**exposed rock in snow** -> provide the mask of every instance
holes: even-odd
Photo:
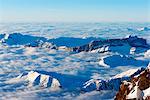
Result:
[[[123,72],[112,77],[112,79],[120,78],[125,77],[129,77],[135,73],[139,71],[139,69],[130,69],[130,70]]]
[[[3,44],[11,46],[18,46],[22,45],[26,47],[40,47],[44,48],[57,49],[57,47],[48,41],[49,40],[43,37],[39,37],[35,36],[25,35],[18,33],[14,33],[12,34],[1,34],[0,38],[0,42]]]
[[[49,39],[42,37],[28,35],[24,35],[19,33],[13,33],[11,34],[0,34],[0,43],[11,46],[18,46],[22,45],[26,47],[40,47],[54,49],[70,51],[73,51],[71,47],[74,47],[78,45],[83,45],[90,42],[90,41],[98,39],[96,38],[88,38],[84,39],[76,38],[63,37],[54,39]]]
[[[74,46],[73,51],[77,52],[86,51],[90,51],[95,50],[101,48],[105,45],[106,47],[121,46],[128,44],[129,45],[132,47],[136,47],[149,48],[149,46],[146,42],[146,40],[142,38],[138,38],[137,36],[129,36],[128,38],[118,39],[110,39],[106,40],[92,41],[91,43],[81,46],[75,47]]]
[[[61,85],[59,81],[57,79],[50,76],[46,74],[42,74],[38,72],[34,71],[31,71],[27,73],[24,73],[15,78],[11,79],[10,80],[5,82],[6,83],[11,84],[12,83],[16,83],[24,81],[27,81],[28,82],[28,86],[33,86],[38,85],[38,86],[46,88],[49,87],[53,90],[55,90],[60,89]]]
[[[150,87],[144,90],[143,91],[144,95],[143,98],[146,99],[148,97],[150,97]]]
[[[4,44],[11,46],[19,46],[21,45],[31,47],[40,47],[53,49],[57,49],[69,51],[81,52],[82,51],[88,51],[101,53],[108,52],[118,52],[124,55],[132,53],[137,51],[138,48],[143,48],[147,50],[150,46],[146,43],[146,40],[142,38],[138,38],[137,36],[130,36],[126,38],[120,39],[112,39],[104,40],[96,38],[78,39],[80,38],[64,38],[66,37],[55,39],[49,39],[42,37],[33,36],[20,34],[21,33],[15,33],[11,34],[1,34],[0,37],[0,41],[3,45]],[[78,42],[75,42],[76,41]],[[90,42],[91,41],[93,42]],[[88,43],[90,44],[87,44]]]
[[[150,85],[150,75],[149,64],[148,66],[144,71],[140,72],[138,76],[132,76],[130,80],[127,81],[131,84],[132,84],[132,87],[131,87],[128,85],[127,85],[123,82],[120,87],[119,91],[116,96],[115,99],[116,100],[122,100],[131,99],[135,99],[140,100],[145,99],[149,100],[146,98],[150,98],[147,96],[150,96],[150,89],[149,91]]]
[[[93,53],[97,53],[95,52],[99,53],[102,53],[110,51],[109,50],[109,46],[101,46],[103,47],[90,51]]]
[[[126,97],[126,99],[135,99],[136,98],[138,100],[142,100],[143,95],[141,90],[140,90],[138,86],[135,86],[129,93]]]
[[[144,68],[140,68],[142,69],[132,69],[130,70],[117,75],[115,75],[115,76],[108,80],[94,79],[88,80],[90,81],[85,82],[85,84],[83,84],[83,86],[82,91],[89,92],[87,91],[99,90],[97,91],[104,90],[118,90],[120,85],[122,81],[132,79],[130,78],[136,76],[144,70]]]
[[[36,44],[34,44],[30,43],[25,45],[27,47],[40,47],[44,48],[57,49],[57,47],[51,43],[47,42],[44,42],[40,40],[41,41],[36,41]]]
[[[119,88],[119,91],[116,96],[115,99],[115,100],[119,100],[134,99],[140,100],[144,99],[148,100],[148,99],[150,96],[150,73],[149,66],[146,68],[136,69],[132,69],[117,75],[108,80],[94,79],[92,79],[88,81],[84,84],[83,85],[82,91],[87,92],[95,90],[99,91],[104,90],[118,90]]]

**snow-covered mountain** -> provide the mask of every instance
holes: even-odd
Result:
[[[25,81],[23,82],[28,82],[28,87],[35,86],[37,85],[42,88],[49,88],[49,87],[53,90],[57,90],[61,88],[61,84],[60,84],[59,80],[56,80],[58,79],[52,77],[52,76],[46,74],[40,73],[36,71],[31,71],[27,73],[23,73],[15,78],[13,78],[5,82],[5,83],[9,84],[22,82]]]
[[[132,76],[130,80],[122,82],[122,84],[121,84],[118,92],[115,98],[117,100],[133,99],[137,99],[140,100],[144,99],[145,100],[149,100],[150,96],[150,65],[148,65],[148,66],[145,70],[141,72],[137,75],[136,76]]]
[[[6,25],[1,24],[0,32],[5,34],[0,34],[0,99],[4,100],[9,99],[51,99],[76,100],[111,99],[117,98],[115,99],[127,98],[131,99],[131,97],[138,98],[148,98],[149,93],[149,89],[147,84],[149,80],[148,68],[146,68],[150,60],[149,24],[94,24],[90,23],[90,24],[73,25],[71,24],[67,25],[63,24],[49,25],[51,24],[14,24],[10,27]],[[124,98],[122,94],[125,94],[126,90],[128,94]],[[143,89],[140,84],[145,87],[147,87]],[[141,73],[145,73],[146,77]]]
[[[118,74],[107,80],[97,79],[91,79],[83,84],[83,86],[82,91],[86,91],[84,92],[96,90],[98,91],[105,90],[119,90],[120,85],[123,81],[128,80],[132,79],[130,78],[133,77],[139,74],[143,71],[144,71],[144,68],[140,68],[142,69],[131,69],[125,72]]]
[[[149,64],[147,68],[135,69],[131,69],[125,72],[118,74],[114,76],[108,80],[94,79],[92,79],[86,82],[85,83],[82,89],[82,91],[87,92],[97,90],[97,91],[108,90],[116,90],[119,92],[116,95],[115,100],[119,100],[134,99],[143,100],[141,99],[148,100],[149,100],[150,94],[149,87],[150,89],[150,66]]]
[[[86,51],[97,52],[101,53],[108,52],[113,52],[126,53],[127,55],[130,53],[141,53],[143,49],[145,51],[150,48],[149,44],[147,44],[146,40],[142,38],[140,38],[136,36],[130,36],[125,38],[119,39],[109,39],[105,40],[98,38],[89,38],[85,39],[75,38],[66,38],[68,37],[53,39],[49,39],[42,37],[28,35],[24,35],[20,33],[14,33],[10,34],[0,34],[0,41],[3,45],[4,44],[11,46],[16,46],[20,45],[32,47],[44,47],[54,49],[66,49],[69,51],[79,52]],[[75,46],[77,45],[82,45],[80,46]],[[68,41],[70,42],[72,43],[68,43]]]
[[[73,48],[73,51],[79,52],[84,51],[92,51],[98,49],[98,51],[104,53],[102,52],[107,52],[109,49],[110,51],[113,50],[113,46],[115,49],[115,47],[122,48],[124,47],[124,49],[128,49],[132,47],[139,48],[139,47],[144,48],[148,48],[150,47],[146,42],[146,40],[142,38],[138,38],[137,36],[129,36],[129,37],[121,39],[110,39],[106,40],[92,41],[91,43],[81,46]]]

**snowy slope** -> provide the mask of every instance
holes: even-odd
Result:
[[[100,23],[102,24],[97,23],[93,24],[94,23],[68,24],[57,24],[45,23],[33,24],[19,23],[17,24],[0,24],[0,82],[0,99],[4,100],[13,99],[47,99],[79,100],[108,99],[113,99],[118,91],[120,85],[124,80],[124,83],[129,84],[129,88],[133,87],[132,86],[131,82],[127,82],[131,76],[139,76],[139,73],[144,70],[147,65],[150,62],[149,31],[150,24],[138,23],[134,24],[122,23],[118,24]],[[141,91],[146,95],[142,98],[146,98],[148,94],[149,88]],[[60,88],[56,91],[52,91],[54,86]],[[56,81],[51,81],[54,79]],[[133,88],[136,89],[137,87]]]

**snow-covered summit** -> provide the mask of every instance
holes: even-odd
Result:
[[[38,85],[40,87],[48,88],[48,87],[52,89],[52,90],[56,90],[61,88],[61,84],[60,83],[58,79],[57,81],[57,79],[52,77],[52,76],[46,74],[40,73],[36,71],[31,71],[27,73],[23,73],[18,76],[18,77],[10,79],[11,80],[6,81],[7,84],[18,83],[24,81],[28,82],[28,86],[34,86]]]

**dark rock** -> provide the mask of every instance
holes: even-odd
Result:
[[[126,44],[128,44],[132,47],[137,47],[148,48],[150,47],[147,43],[145,39],[141,38],[139,38],[136,36],[129,36],[128,38],[118,39],[111,39],[105,40],[93,41],[88,44],[82,46],[78,46],[73,48],[73,51],[77,52],[81,52],[83,51],[87,52],[90,51],[103,47],[104,45],[107,46],[111,46],[109,47],[114,46],[122,46]]]

